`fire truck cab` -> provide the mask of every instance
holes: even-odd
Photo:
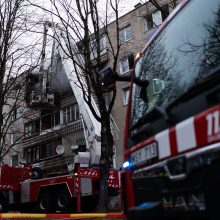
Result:
[[[147,43],[142,52],[138,54],[130,88],[130,97],[126,121],[124,151],[124,169],[122,176],[123,200],[125,204],[125,209],[128,219],[201,219],[219,219],[220,178],[220,84],[220,0],[209,1],[203,0],[183,0]],[[136,83],[137,79],[146,83]]]

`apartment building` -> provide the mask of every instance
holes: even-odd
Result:
[[[45,66],[44,69],[50,71],[46,94],[46,105],[39,102],[42,85],[39,85],[40,81],[44,82],[44,78],[47,73],[45,72],[40,74],[36,72],[27,76],[27,84],[25,90],[25,110],[22,121],[18,126],[21,131],[23,128],[23,143],[18,145],[19,153],[14,152],[8,155],[10,164],[16,166],[19,162],[24,160],[29,163],[32,163],[44,169],[46,173],[55,173],[59,168],[64,171],[71,167],[76,149],[76,145],[82,151],[86,151],[86,142],[84,134],[83,126],[77,102],[64,69],[58,57],[54,57],[52,70],[50,66]],[[137,52],[141,50],[156,28],[163,22],[162,13],[151,4],[147,2],[148,3],[135,5],[133,10],[119,18],[121,49],[118,64],[118,73],[122,75],[130,74],[134,67],[134,58]],[[121,82],[117,82],[117,94],[114,106],[112,112],[112,122],[119,131],[114,136],[115,140],[114,152],[115,150],[114,161],[114,167],[118,169],[122,167],[123,159],[123,136],[126,111],[128,102],[129,90],[129,83]],[[101,46],[103,47],[102,56],[102,66],[111,66],[111,55],[108,53],[106,41],[103,36]],[[160,3],[167,14],[172,11],[178,2],[173,0],[161,0]],[[109,33],[115,27],[115,21],[108,25]],[[106,101],[111,95],[111,93],[105,93]],[[112,32],[112,43],[116,34]],[[91,49],[93,43],[91,40]]]
[[[17,166],[19,162],[23,160],[23,149],[22,145],[24,130],[24,119],[23,114],[26,108],[26,103],[23,101],[24,95],[25,77],[27,73],[25,72],[17,77],[11,78],[6,81],[4,85],[5,86],[4,90],[7,91],[4,97],[4,103],[2,116],[3,122],[1,129],[2,142],[1,145],[1,151],[2,161],[0,162],[6,163],[12,166]]]

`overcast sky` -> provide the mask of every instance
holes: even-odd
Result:
[[[140,0],[121,0],[121,10],[120,10],[122,14],[121,15],[125,14],[130,11],[134,9],[134,6],[140,2],[143,2],[143,0],[142,1]]]

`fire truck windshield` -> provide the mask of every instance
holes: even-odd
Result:
[[[147,80],[151,83],[146,87],[141,87],[135,84],[133,85],[132,96],[131,126],[134,126],[143,116],[148,114],[156,106],[166,112],[167,107],[169,106],[180,97],[188,92],[191,88],[196,86],[203,81],[210,73],[214,69],[220,66],[220,0],[214,0],[210,1],[204,0],[192,0],[180,11],[162,31],[153,42],[149,45],[136,65],[135,70],[136,77],[141,80]],[[140,128],[136,126],[131,133],[137,133]]]

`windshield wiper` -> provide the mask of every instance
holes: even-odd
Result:
[[[168,112],[164,109],[163,109],[159,106],[155,105],[151,110],[146,112],[130,129],[130,131],[131,131],[138,128],[143,125],[149,120],[153,120],[151,119],[157,117],[158,114],[164,118],[167,123],[173,123],[173,119],[169,113],[168,115]],[[151,127],[149,123],[148,127]]]

